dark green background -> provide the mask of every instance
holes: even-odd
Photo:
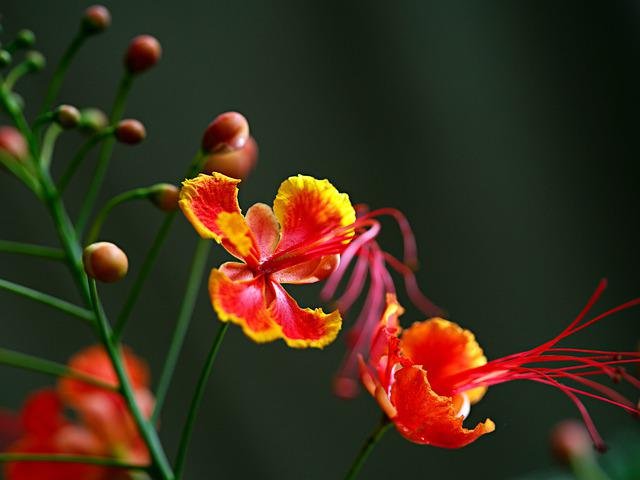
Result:
[[[219,112],[232,109],[245,113],[262,151],[259,165],[241,192],[241,205],[272,200],[282,178],[300,172],[328,178],[355,201],[402,209],[413,222],[423,264],[418,277],[428,295],[450,312],[451,318],[474,331],[490,359],[530,347],[556,334],[576,314],[602,276],[611,281],[599,311],[640,294],[638,138],[640,14],[639,2],[388,2],[270,2],[258,1],[109,2],[114,26],[81,51],[59,100],[108,109],[121,73],[121,57],[130,37],[141,32],[158,36],[165,51],[160,66],[137,80],[126,114],[143,120],[149,139],[139,147],[117,147],[102,198],[155,181],[177,181],[197,147],[204,127]],[[224,343],[207,394],[188,461],[187,478],[339,479],[380,414],[373,400],[364,394],[353,402],[339,401],[330,392],[330,380],[343,352],[342,338],[324,351],[292,351],[279,342],[257,347],[233,327]],[[463,450],[449,451],[410,444],[393,431],[384,439],[364,469],[362,478],[507,478],[550,464],[546,437],[553,423],[578,413],[560,392],[538,385],[512,384],[494,387],[472,413],[471,421],[491,416],[498,430]],[[156,378],[170,338],[196,238],[190,226],[180,219],[145,290],[125,339],[150,362]],[[58,313],[1,292],[1,345],[61,361],[94,339],[89,330]],[[39,47],[51,62],[45,73],[22,80],[17,89],[32,107],[38,104],[54,63],[75,31],[78,17],[89,2],[4,0],[1,9],[9,34],[24,26],[37,31]],[[162,421],[162,437],[172,453],[192,388],[217,326],[204,287]],[[0,238],[50,244],[56,241],[46,212],[14,179],[0,175]],[[145,203],[118,210],[107,224],[104,238],[119,243],[129,254],[132,272],[136,272],[162,217]],[[75,291],[66,271],[59,265],[3,255],[0,260],[0,276],[73,299]],[[627,350],[637,347],[639,311],[619,315],[572,340],[571,346]],[[17,408],[29,390],[51,383],[51,379],[2,367],[0,404]],[[605,438],[631,421],[621,410],[588,402]],[[61,138],[53,169],[58,174],[81,140],[73,132]],[[130,282],[101,288],[109,312],[115,315]],[[77,212],[92,161],[67,196],[71,211]],[[292,288],[302,305],[318,304],[313,287]],[[393,252],[399,251],[396,232],[390,227],[382,238]],[[221,248],[214,248],[211,267],[227,258]],[[421,318],[409,308],[404,324]]]

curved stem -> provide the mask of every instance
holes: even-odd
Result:
[[[210,239],[200,239],[197,244],[191,267],[183,300],[169,350],[160,378],[156,394],[156,401],[152,420],[157,421],[169,388],[191,319],[201,284],[204,271],[212,243]]]
[[[192,432],[200,405],[203,398],[209,376],[210,376],[214,362],[226,332],[230,323],[223,323],[220,326],[200,375],[189,409],[187,419],[182,431],[175,464],[175,479],[178,480],[181,478],[187,451]]]
[[[102,381],[95,377],[68,368],[66,365],[26,354],[6,349],[0,348],[0,364],[14,367],[59,377],[72,378],[97,387],[107,390],[118,390],[114,386]]]
[[[15,125],[23,135],[27,141],[31,155],[31,162],[38,158],[39,152],[38,146],[36,140],[20,106],[13,97],[10,90],[5,87],[5,85],[0,85],[0,100],[3,106],[12,119]]]
[[[139,188],[124,192],[110,199],[98,214],[95,219],[92,226],[89,231],[85,243],[90,244],[96,240],[100,233],[103,224],[113,208],[123,203],[134,200],[146,198],[153,193],[153,189],[148,187]]]
[[[5,290],[25,297],[47,305],[79,318],[90,324],[95,320],[92,312],[88,310],[58,298],[41,292],[12,282],[0,278],[0,290]]]
[[[69,164],[58,182],[58,189],[61,195],[65,189],[80,165],[81,165],[88,153],[103,139],[113,134],[114,130],[112,126],[92,136],[82,145]]]
[[[59,249],[50,247],[24,243],[0,240],[0,252],[20,254],[55,260],[65,260],[65,255],[63,251]]]
[[[7,90],[12,90],[15,84],[19,79],[30,71],[30,65],[26,62],[22,62],[12,69],[6,77],[4,85]]]
[[[122,358],[121,348],[113,340],[111,329],[99,299],[95,281],[89,279],[89,287],[92,305],[97,319],[98,329],[103,343],[107,351],[119,381],[121,393],[125,400],[139,431],[147,446],[155,468],[163,480],[173,480],[174,476],[155,429],[144,417],[136,401],[134,392]]]
[[[53,123],[47,130],[44,136],[41,149],[40,159],[40,163],[43,168],[48,170],[50,165],[56,140],[62,131],[62,128],[57,123]]]
[[[143,262],[142,266],[126,299],[123,307],[117,318],[114,329],[114,337],[117,339],[121,337],[124,328],[139,296],[145,281],[149,274],[162,245],[176,216],[175,212],[167,214]]]
[[[106,458],[81,455],[55,454],[19,453],[0,453],[0,463],[17,462],[47,462],[70,463],[78,463],[130,470],[148,470],[149,466],[141,465],[129,464],[113,458]]]
[[[361,469],[371,452],[388,429],[393,425],[386,416],[383,416],[379,424],[376,428],[366,440],[349,470],[345,476],[345,480],[352,480],[356,478]]]
[[[98,163],[88,190],[80,213],[76,225],[76,232],[80,238],[88,222],[105,176],[115,141],[114,137],[109,137],[103,143],[100,151]],[[127,98],[131,88],[133,80],[133,76],[126,72],[119,85],[110,118],[110,124],[113,125],[119,121],[123,114]]]
[[[86,33],[81,29],[76,35],[67,49],[64,53],[59,62],[53,75],[38,116],[51,109],[60,89],[66,73],[74,57],[87,38]]]

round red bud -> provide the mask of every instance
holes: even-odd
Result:
[[[69,105],[61,105],[57,107],[55,114],[55,121],[61,126],[65,129],[71,129],[77,127],[79,124],[81,119],[81,115],[77,108],[73,106]]]
[[[86,33],[93,34],[102,32],[110,26],[111,22],[111,15],[108,9],[102,5],[94,5],[87,8],[84,13],[82,21],[82,27]]]
[[[550,440],[552,452],[557,459],[564,464],[569,464],[573,458],[578,458],[593,455],[593,443],[586,428],[582,422],[575,420],[566,420],[557,424],[553,429],[551,433]]]
[[[96,108],[86,108],[81,111],[80,128],[87,133],[95,133],[104,129],[108,124],[108,118],[104,112]]]
[[[162,53],[161,45],[155,37],[148,35],[141,35],[132,39],[128,47],[125,57],[125,65],[128,71],[133,74],[142,73],[157,64],[161,57]]]
[[[209,124],[204,133],[202,140],[202,148],[204,152],[209,153],[227,152],[241,149],[246,143],[249,137],[249,125],[245,117],[241,114],[237,112],[226,112],[219,115]]]
[[[208,155],[202,170],[205,173],[218,172],[233,178],[246,179],[255,166],[258,156],[258,147],[253,137],[250,136],[243,148],[231,152],[213,153]]]
[[[133,119],[126,119],[119,122],[115,131],[115,135],[118,141],[125,144],[132,145],[138,144],[146,138],[146,130],[143,124],[137,120]]]
[[[83,254],[83,260],[85,271],[89,277],[105,283],[112,283],[121,280],[127,274],[128,268],[128,259],[125,253],[118,247],[114,244],[109,242],[97,242],[86,247]]]
[[[28,156],[28,146],[23,136],[16,128],[9,126],[0,126],[0,153],[6,154],[19,160],[25,160]]]
[[[153,186],[153,194],[149,197],[153,204],[163,211],[168,212],[174,211],[178,209],[179,191],[178,187],[172,184],[164,183]]]

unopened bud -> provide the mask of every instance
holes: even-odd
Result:
[[[81,116],[79,125],[82,130],[88,133],[95,133],[100,131],[104,129],[108,124],[108,119],[105,113],[99,109],[93,108],[86,108],[81,111]]]
[[[109,242],[97,242],[86,247],[83,254],[83,260],[85,271],[89,277],[105,283],[112,283],[122,279],[127,274],[128,268],[128,260],[126,254],[118,247],[114,244]]]
[[[143,124],[137,120],[133,119],[126,119],[119,122],[115,131],[115,136],[119,142],[130,145],[134,145],[139,143],[146,138],[146,130]]]
[[[0,154],[8,155],[18,160],[25,160],[28,156],[28,146],[23,136],[16,128],[9,126],[0,126]]]
[[[96,34],[104,31],[111,25],[111,15],[108,9],[102,5],[94,5],[87,8],[84,13],[82,21],[82,27],[84,31],[90,34]]]
[[[45,58],[40,52],[34,51],[30,51],[25,54],[25,61],[30,71],[34,72],[43,70],[46,64]]]
[[[16,92],[10,92],[9,95],[10,100],[21,110],[24,109],[25,103],[24,99],[21,95]]]
[[[162,53],[161,45],[155,37],[148,35],[141,35],[133,38],[128,47],[125,57],[125,65],[128,71],[133,74],[142,73],[157,64],[161,57]]]
[[[580,422],[576,420],[566,420],[557,424],[552,430],[550,439],[552,452],[559,461],[564,464],[569,464],[573,459],[592,455],[593,450],[591,438],[585,426]]]
[[[55,114],[55,121],[61,126],[65,129],[71,129],[77,127],[79,124],[81,119],[81,115],[77,108],[73,106],[69,105],[61,105],[56,108]]]
[[[226,112],[218,116],[210,123],[206,129],[202,139],[202,148],[204,152],[209,153],[227,152],[241,149],[246,143],[249,137],[249,126],[245,117],[241,114],[237,112]]]
[[[168,212],[174,211],[178,209],[179,189],[174,184],[162,183],[152,186],[153,194],[149,197],[153,204],[163,211]]]
[[[16,37],[15,41],[16,45],[20,48],[31,48],[35,44],[36,40],[35,34],[32,30],[24,29],[19,31]]]
[[[3,68],[11,64],[12,59],[12,55],[9,51],[2,49],[4,50],[0,50],[0,68]]]
[[[253,137],[250,136],[243,148],[234,151],[222,153],[213,153],[208,156],[204,164],[202,171],[206,173],[218,172],[233,178],[245,179],[254,168],[258,157],[258,147]]]

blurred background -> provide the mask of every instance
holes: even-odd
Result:
[[[207,124],[218,113],[235,109],[246,115],[260,147],[259,165],[242,188],[240,202],[245,208],[257,201],[271,202],[282,179],[298,172],[329,179],[356,202],[400,208],[413,223],[423,265],[417,276],[428,296],[447,310],[452,319],[475,332],[489,359],[534,346],[556,334],[574,317],[603,276],[611,285],[596,310],[601,311],[640,294],[639,167],[640,6],[637,1],[422,2],[150,1],[105,1],[113,16],[113,27],[90,41],[71,69],[59,102],[109,109],[122,69],[122,57],[129,39],[142,32],[158,36],[165,52],[159,66],[137,79],[125,114],[145,122],[149,138],[136,148],[117,145],[101,200],[126,190],[160,181],[179,182]],[[280,342],[256,346],[234,326],[228,333],[215,366],[188,460],[186,478],[340,479],[379,417],[378,407],[367,394],[346,402],[333,396],[330,382],[345,349],[342,337],[324,351],[295,351]],[[559,391],[533,384],[513,383],[492,388],[467,423],[491,417],[498,429],[465,449],[449,451],[410,444],[393,431],[384,438],[364,468],[361,478],[510,478],[551,465],[547,434],[556,421],[579,414]],[[125,341],[149,361],[156,378],[166,354],[196,239],[193,229],[181,218],[174,228],[130,321]],[[48,308],[0,291],[2,346],[60,361],[95,340],[88,328]],[[92,1],[3,0],[4,41],[21,28],[32,28],[49,63],[46,72],[23,79],[17,87],[32,111],[39,105],[52,68],[75,32],[82,12]],[[161,435],[170,452],[174,451],[195,381],[218,325],[203,287],[162,421]],[[45,211],[14,178],[0,174],[0,239],[55,245],[56,237]],[[118,243],[128,253],[132,272],[136,273],[163,216],[145,202],[119,209],[109,219],[102,238]],[[75,289],[65,268],[57,264],[4,254],[0,259],[0,276],[75,301]],[[623,313],[573,338],[570,346],[632,351],[638,346],[640,310]],[[17,409],[29,391],[53,383],[51,378],[1,367],[0,405]],[[638,428],[620,409],[587,402],[605,438],[623,427]],[[76,215],[95,161],[89,161],[66,195],[67,206]],[[83,139],[71,132],[61,139],[54,160],[54,173],[60,173]],[[132,280],[101,288],[108,312],[115,316]],[[319,305],[314,287],[292,287],[301,306]],[[390,223],[381,240],[387,249],[399,253],[399,235]],[[214,267],[228,257],[216,247],[209,263]],[[405,326],[422,318],[410,307],[403,318]]]

